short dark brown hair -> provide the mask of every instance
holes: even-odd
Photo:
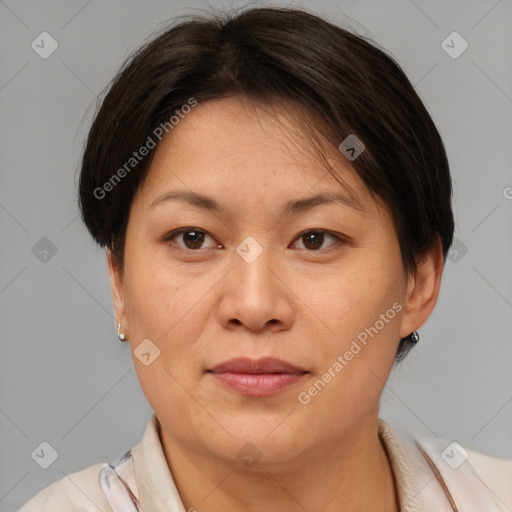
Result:
[[[337,146],[351,134],[365,144],[365,150],[351,163],[373,197],[389,207],[396,229],[404,267],[407,272],[416,271],[416,260],[440,238],[445,261],[453,238],[454,222],[451,204],[452,190],[448,161],[440,134],[414,88],[396,61],[372,41],[354,34],[302,9],[276,8],[251,8],[242,10],[190,16],[172,23],[128,58],[104,92],[88,135],[82,160],[79,187],[79,201],[83,220],[97,243],[111,250],[115,264],[122,270],[125,235],[132,200],[148,171],[154,151],[136,162],[130,160],[137,149],[146,146],[162,126],[171,129],[170,118],[192,101],[203,102],[236,95],[246,97],[265,105],[284,101],[308,112],[311,124]],[[407,338],[402,338],[398,349],[396,362],[404,358],[413,343]]]

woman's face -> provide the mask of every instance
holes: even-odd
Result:
[[[361,208],[354,208],[349,199],[333,202],[305,200],[318,195],[338,195],[348,198],[347,192],[327,171],[298,125],[261,111],[252,103],[235,98],[198,104],[160,143],[149,171],[132,204],[126,236],[124,277],[110,266],[116,313],[128,335],[135,368],[145,395],[161,423],[164,438],[201,453],[233,461],[244,455],[243,446],[265,462],[289,461],[311,449],[328,448],[342,436],[366,424],[373,430],[378,411],[379,399],[393,363],[399,340],[424,323],[434,304],[420,311],[410,304],[417,281],[404,273],[396,233],[388,210],[375,203],[345,157],[333,146],[324,155],[352,188]],[[282,368],[268,367],[258,372],[278,370],[278,374],[243,376],[234,369],[223,374],[210,371],[216,366],[237,357],[256,359],[275,356],[300,370],[286,375]],[[169,198],[178,191],[188,196]]]

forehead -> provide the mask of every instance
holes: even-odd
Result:
[[[319,147],[311,138],[299,111],[288,105],[262,106],[247,99],[236,97],[200,103],[167,134],[157,148],[144,184],[144,201],[148,207],[165,188],[178,188],[203,193],[216,192],[249,201],[258,195],[269,201],[300,197],[322,192],[340,193],[370,210],[375,207],[363,183],[349,162],[338,149],[318,134]],[[329,168],[335,172],[341,183],[329,172]]]

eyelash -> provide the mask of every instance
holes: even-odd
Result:
[[[191,253],[201,253],[199,252],[209,249],[190,249],[179,245],[173,240],[178,236],[192,231],[207,235],[214,240],[207,232],[198,228],[188,227],[173,231],[164,237],[163,242],[169,244],[173,244],[180,250]],[[297,237],[293,240],[298,240],[310,233],[315,233],[326,234],[337,241],[326,249],[319,249],[315,250],[301,249],[311,253],[320,253],[332,250],[332,247],[340,243],[347,243],[348,239],[340,234],[336,234],[326,230],[318,229],[309,229],[297,235]]]

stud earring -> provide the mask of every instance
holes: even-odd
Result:
[[[418,335],[417,331],[413,331],[408,337],[411,342],[416,343],[419,341],[419,333]]]
[[[118,322],[117,325],[117,333],[118,339],[122,342],[126,341],[125,340],[125,335],[124,333],[120,333],[121,326],[121,322]]]

